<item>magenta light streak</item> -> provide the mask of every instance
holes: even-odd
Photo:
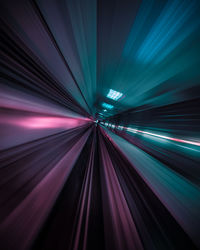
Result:
[[[16,118],[10,117],[5,117],[1,119],[1,123],[3,124],[7,124],[15,126],[19,126],[28,129],[45,129],[50,128],[48,129],[58,128],[62,128],[67,129],[75,127],[80,126],[90,121],[90,119],[86,118],[80,118],[62,117],[42,116],[35,116],[31,117],[14,117]]]

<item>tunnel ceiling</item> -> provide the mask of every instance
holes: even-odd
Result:
[[[199,59],[197,55],[199,51],[199,5],[198,1],[94,1],[45,1],[19,1],[18,5],[10,1],[4,2],[2,9],[3,20],[19,39],[20,46],[26,46],[27,50],[31,50],[43,66],[47,68],[62,87],[72,96],[75,101],[91,115],[95,116],[96,113],[101,113],[106,117],[119,113],[131,108],[145,107],[149,108],[162,106],[180,102],[196,97],[197,92],[187,93],[190,89],[195,88],[199,79]],[[117,101],[107,98],[110,89],[120,92],[124,95]],[[104,102],[114,107],[106,111],[102,106]]]

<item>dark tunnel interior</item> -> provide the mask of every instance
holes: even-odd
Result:
[[[0,9],[1,80],[0,87],[0,250],[191,250],[200,249],[200,41],[200,0],[16,0],[0,0]]]

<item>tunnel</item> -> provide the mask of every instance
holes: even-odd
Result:
[[[1,39],[0,130],[0,250],[194,250],[200,249],[200,6],[200,0],[15,0],[0,0]]]

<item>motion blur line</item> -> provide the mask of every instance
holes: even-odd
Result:
[[[135,129],[131,128],[125,128],[127,127],[123,128],[130,132],[137,133],[145,134],[148,135],[164,139],[171,140],[171,141],[183,143],[192,145],[196,146],[200,146],[200,142],[196,141],[187,140],[183,139],[175,138],[167,136],[162,135],[155,133],[153,133],[145,131]]]
[[[148,185],[170,212],[177,221],[187,233],[191,238],[196,245],[200,247],[199,229],[200,217],[199,210],[200,212],[200,189],[195,185],[168,168],[168,167],[135,146],[131,144],[122,138],[113,133],[106,129],[105,129],[107,134],[110,139],[114,144],[128,159],[131,162],[138,173],[145,181]]]
[[[73,249],[78,250],[79,248],[80,239],[81,235],[81,228],[83,224],[84,230],[84,235],[83,250],[85,250],[87,245],[87,237],[88,231],[89,217],[91,198],[92,179],[93,173],[94,164],[95,148],[96,139],[95,134],[93,137],[90,154],[89,157],[89,161],[84,178],[83,184],[81,192],[81,198],[80,198],[78,207],[77,211],[78,225],[77,225],[75,237]],[[86,207],[86,219],[84,216],[84,211]],[[95,128],[93,132],[94,133],[96,133]]]
[[[70,150],[54,167],[41,181],[32,191],[15,209],[3,222],[0,227],[1,238],[2,246],[4,241],[4,235],[6,235],[11,231],[17,236],[11,240],[13,241],[5,245],[9,244],[9,249],[17,249],[26,250],[30,245],[33,241],[38,231],[44,222],[53,205],[69,175],[85,144],[92,130],[88,130],[80,139]],[[21,239],[25,239],[24,241]]]
[[[127,202],[125,198],[115,171],[104,141],[103,140],[103,136],[101,133],[100,138],[100,152],[102,164],[101,174],[102,180],[102,192],[107,198],[108,203],[109,211],[107,211],[107,205],[103,206],[104,212],[105,238],[107,238],[106,242],[108,242],[107,249],[111,249],[109,243],[110,242],[108,237],[112,237],[116,239],[115,245],[115,249],[118,250],[124,249],[131,250],[142,250],[143,248],[142,244],[140,239],[134,222],[129,209]],[[112,227],[109,231],[110,225],[111,223]],[[111,230],[113,234],[112,236]]]

